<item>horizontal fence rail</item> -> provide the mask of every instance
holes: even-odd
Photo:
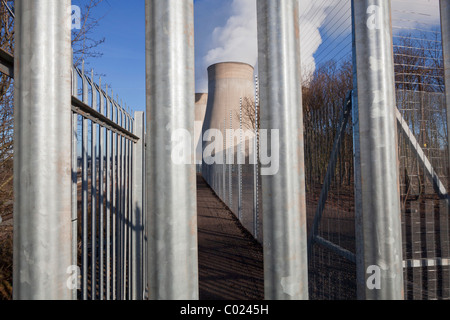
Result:
[[[12,78],[14,77],[14,56],[8,52],[0,48],[0,72]]]

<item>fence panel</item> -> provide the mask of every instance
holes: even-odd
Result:
[[[92,70],[90,77],[84,72],[84,63],[82,68],[73,67],[72,74],[73,95],[72,100],[73,124],[73,177],[72,184],[74,225],[75,233],[73,247],[76,253],[73,258],[81,271],[81,288],[74,298],[86,300],[105,300],[142,299],[145,282],[142,271],[142,253],[136,254],[143,248],[144,232],[142,204],[143,194],[143,160],[144,136],[135,130],[135,120],[113,96],[99,84],[95,83]],[[134,162],[135,158],[134,152],[139,153],[141,161]],[[143,116],[139,113],[140,124],[138,128],[142,128]],[[140,208],[133,212],[131,208]],[[134,205],[140,201],[141,206]]]
[[[450,299],[449,279],[448,222],[448,138],[447,107],[445,98],[444,63],[441,29],[438,19],[440,10],[439,1],[432,1],[428,3],[418,3],[405,20],[404,9],[394,7],[392,20],[394,39],[395,79],[398,111],[403,125],[398,126],[400,168],[399,166],[402,220],[405,290],[406,299],[425,300]]]

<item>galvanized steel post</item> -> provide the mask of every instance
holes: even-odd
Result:
[[[133,166],[132,164],[133,174],[132,180],[133,184],[132,199],[133,197],[132,206],[132,226],[131,230],[132,234],[132,257],[131,261],[132,275],[131,284],[132,300],[142,300],[143,296],[142,279],[143,275],[141,266],[142,266],[144,260],[141,254],[144,233],[143,214],[144,210],[143,206],[144,200],[143,188],[144,184],[144,159],[145,148],[144,137],[145,125],[144,112],[135,112],[135,119],[134,134],[141,139],[134,145]]]
[[[354,182],[360,186],[361,204],[356,209],[358,214],[356,227],[360,236],[357,261],[363,264],[362,268],[365,278],[358,280],[358,298],[373,300],[380,299],[399,300],[404,298],[402,255],[401,221],[398,168],[397,130],[395,112],[396,103],[394,77],[393,44],[391,21],[391,2],[383,0],[352,0],[354,19],[356,76],[359,128],[359,138],[355,141],[358,145],[360,163],[354,164],[360,168],[360,179]]]
[[[111,142],[111,160],[112,176],[111,180],[112,190],[112,203],[111,207],[112,221],[112,258],[111,285],[112,289],[111,300],[118,300],[117,290],[117,286],[118,278],[117,274],[118,256],[118,231],[117,233],[118,225],[118,199],[117,201],[118,193],[117,189],[118,181],[118,138],[118,133],[112,133]],[[113,122],[118,123],[118,109],[115,103],[112,98],[111,104],[112,112],[111,118]],[[113,91],[110,96],[113,97]]]
[[[445,91],[447,111],[447,118],[448,128],[449,134],[450,132],[450,2],[447,0],[440,0],[441,25],[442,45],[443,49],[444,69],[445,87]],[[450,134],[448,136],[450,141]]]
[[[112,189],[113,173],[112,158],[113,138],[113,133],[111,130],[107,130],[106,133],[105,155],[106,157],[106,177],[105,181],[106,185],[106,289],[106,299],[107,301],[111,300],[111,276],[112,272],[111,264],[112,260],[111,249],[111,219],[113,212],[113,205],[111,201]],[[113,106],[109,99],[108,92],[108,86],[106,86],[105,98],[106,114],[105,114],[108,119],[113,120]]]
[[[198,284],[196,179],[194,157],[193,153],[189,164],[177,164],[172,158],[172,150],[180,146],[180,142],[173,139],[172,135],[175,131],[189,133],[193,138],[194,126],[195,91],[194,66],[194,35],[193,0],[146,0],[146,40],[147,112],[147,127],[148,147],[146,151],[146,184],[148,185],[146,199],[149,232],[148,255],[149,298],[153,300],[158,299],[177,300],[181,299],[194,300],[199,298]],[[182,145],[190,149],[192,142],[187,144],[187,136]]]
[[[98,139],[98,132],[99,126],[93,122],[91,122],[91,191],[91,261],[91,300],[97,300],[96,290],[97,286],[97,230],[98,200],[97,161]],[[97,107],[97,96],[95,92],[94,77],[94,72],[91,68],[91,81],[90,85],[91,95],[91,106],[95,111]]]
[[[72,266],[78,266],[78,151],[78,114],[74,113],[72,115],[72,201],[71,199],[72,207]],[[76,68],[72,68],[72,96],[77,96],[78,82]],[[73,280],[75,285],[72,290],[72,299],[77,301],[78,293],[78,278]],[[78,267],[73,268],[78,271]],[[72,55],[72,62],[73,60],[73,53]]]
[[[118,190],[119,212],[119,266],[118,270],[119,274],[118,276],[119,282],[118,291],[120,300],[125,300],[126,290],[126,280],[125,276],[126,272],[126,262],[125,256],[126,252],[125,245],[125,227],[126,229],[125,220],[125,169],[126,165],[125,152],[125,144],[126,140],[124,136],[119,136],[119,157],[120,169]],[[123,128],[125,128],[125,113],[123,109],[122,110],[122,105],[118,104],[120,115],[120,123]]]
[[[72,234],[71,223],[71,144],[72,137],[71,88],[71,57],[70,0],[40,0],[28,1],[18,0],[16,4],[15,40],[16,45],[15,74],[15,84],[14,181],[15,200],[14,205],[14,299],[37,300],[70,300],[73,295],[69,285],[71,274],[66,273],[72,268],[71,247]]]
[[[105,159],[105,155],[104,151],[105,147],[105,128],[99,125],[99,139],[98,152],[99,162],[98,187],[99,199],[98,201],[99,209],[98,230],[99,246],[98,254],[99,258],[99,299],[104,300],[104,256],[105,248],[104,237],[105,231],[104,233],[105,221],[104,217],[105,211],[104,205],[105,187],[105,172],[104,174],[105,165],[104,161]],[[101,86],[101,77],[99,80],[99,85],[97,89],[92,92],[99,95],[99,112],[104,115],[105,113],[105,102],[103,92]]]
[[[82,268],[81,272],[82,274],[82,299],[87,301],[88,297],[88,242],[88,205],[89,201],[88,196],[89,195],[88,190],[89,183],[88,182],[88,159],[89,155],[88,148],[88,137],[89,135],[88,130],[89,122],[87,118],[83,116],[82,123],[82,194],[82,256],[81,260]],[[82,99],[85,104],[89,104],[88,88],[84,65],[84,60],[82,63]]]
[[[279,141],[268,141],[267,153],[279,158],[279,171],[262,177],[263,194],[264,234],[265,292],[265,298],[271,300],[308,299],[308,274],[307,251],[306,210],[302,99],[301,89],[300,32],[300,1],[268,0],[257,1],[258,27],[261,118],[261,130],[270,130],[273,139],[276,135],[274,130],[279,131]],[[271,145],[279,145],[279,154],[274,155]]]

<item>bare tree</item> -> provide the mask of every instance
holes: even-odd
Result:
[[[5,75],[0,73],[1,82],[0,85],[0,189],[0,214],[5,215],[12,212],[12,174],[13,142],[13,80]],[[103,17],[97,17],[95,11],[102,4],[104,0],[86,0],[82,9],[81,24],[81,28],[72,30],[72,45],[74,52],[74,60],[75,64],[80,63],[82,59],[101,57],[101,52],[98,51],[100,45],[104,43],[105,39],[96,39],[91,36],[93,32]],[[14,55],[14,0],[0,0],[0,48]]]
[[[96,15],[95,11],[106,1],[102,0],[85,0],[85,4],[81,10],[81,28],[72,30],[72,45],[74,56],[74,63],[77,67],[82,61],[91,58],[99,58],[104,54],[98,50],[100,45],[104,43],[105,39],[104,37],[99,39],[92,37],[94,30],[99,26],[100,22],[106,15],[100,16]]]
[[[255,110],[256,105],[254,99],[253,99],[249,97],[244,97],[242,101],[242,118],[243,130],[250,130],[255,131],[256,127],[256,108]],[[260,114],[258,111],[258,130],[260,127]],[[235,117],[236,116],[238,120],[240,117],[240,111],[236,111]],[[259,110],[259,105],[258,108]]]
[[[330,61],[318,67],[308,80],[307,78],[302,88],[303,94],[304,133],[305,141],[305,156],[307,180],[307,186],[311,188],[322,184],[328,165],[329,159],[336,135],[339,126],[345,99],[347,94],[352,88],[352,67],[351,60],[348,59],[339,64],[334,61]],[[336,181],[343,184],[351,185],[353,171],[352,136],[350,128],[345,134],[343,141],[343,146],[339,156],[336,173]]]
[[[13,80],[5,75],[0,73],[0,218],[5,221],[12,217],[13,209],[13,106]],[[12,229],[6,227],[0,226],[0,300],[6,299],[10,299],[12,292]],[[13,1],[0,0],[0,48],[9,53],[14,54],[14,21],[12,11],[13,5]]]
[[[432,31],[398,34],[395,38],[394,53],[397,99],[397,105],[427,156],[434,161],[433,165],[438,168],[443,167],[441,162],[445,162],[445,157],[447,153],[442,147],[447,144],[446,109],[442,99],[445,87],[444,78],[444,70],[441,41],[439,31]],[[404,183],[403,193],[405,202],[411,192],[412,185],[416,185],[414,194],[419,197],[424,196],[426,181],[425,174],[411,153],[408,142],[400,134],[399,141],[401,157],[401,179]]]
[[[418,34],[406,33],[395,36],[394,54],[395,62],[396,86],[397,90],[405,90],[427,92],[444,92],[444,71],[442,55],[442,47],[439,33],[431,31],[426,33],[424,32]]]
[[[0,162],[0,215],[4,217],[8,215],[12,214],[12,184],[13,168],[12,164],[13,152],[13,80],[5,75],[0,74]],[[4,50],[12,54],[14,53],[14,21],[12,13],[13,1],[0,1],[0,47]]]

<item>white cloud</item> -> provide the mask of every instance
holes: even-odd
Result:
[[[439,0],[392,0],[392,7],[393,25],[409,28],[420,27],[430,29],[440,23],[439,4]]]
[[[214,25],[210,40],[201,52],[196,53],[200,55],[197,61],[198,66],[197,87],[200,91],[205,92],[207,88],[206,69],[211,64],[228,61],[238,61],[257,66],[257,27],[256,0],[229,0],[225,1],[211,0],[202,0],[210,4],[218,3],[229,8],[225,22],[208,20]],[[302,0],[300,21],[301,35],[301,54],[303,74],[307,74],[314,71],[316,67],[315,54],[324,41],[328,43],[334,41],[340,41],[351,34],[351,1],[333,0],[322,1],[312,0]],[[429,29],[439,24],[439,0],[392,0],[393,23],[394,27]],[[333,59],[333,53],[323,59]],[[394,28],[394,32],[401,30]],[[329,46],[325,43],[323,47]],[[350,52],[347,47],[344,48]]]
[[[416,31],[421,31],[423,36],[424,35],[428,36],[432,34],[426,32],[428,31],[435,31],[439,30],[440,22],[439,0],[417,0],[413,1],[399,0],[394,0],[392,3],[392,18],[393,32],[394,34],[409,33],[413,33]]]
[[[232,14],[225,26],[215,28],[213,35],[213,40],[211,49],[207,52],[203,59],[204,63],[206,67],[213,64],[221,62],[232,61],[244,62],[255,66],[257,62],[257,27],[256,4],[256,0],[233,0],[231,7]]]
[[[235,61],[244,62],[257,67],[258,58],[256,0],[233,0],[231,6],[231,15],[225,25],[220,27],[216,27],[213,32],[211,46],[203,58],[203,68],[207,68],[211,64],[228,61]],[[333,13],[333,8],[343,1],[337,0],[329,0],[324,4],[320,5],[316,0],[302,0],[302,6],[303,8],[300,20],[300,25],[302,37],[302,64],[305,72],[314,71],[315,65],[314,54],[322,43],[322,37],[319,30],[330,14]]]
[[[316,62],[314,58],[314,55],[322,43],[323,41],[323,36],[320,31],[320,28],[326,23],[329,27],[337,24],[333,21],[327,21],[333,19],[338,19],[339,17],[338,13],[342,11],[336,12],[337,6],[343,2],[339,0],[330,0],[324,3],[319,3],[319,1],[311,0],[303,1],[301,2],[305,9],[300,17],[301,39],[301,48],[302,70],[304,75],[309,74],[315,70],[316,66]],[[326,32],[330,30],[325,30]]]
[[[231,0],[195,0],[195,35],[196,57],[196,92],[207,92],[208,86],[207,72],[206,68],[209,67],[205,63],[203,58],[207,52],[211,49],[213,41],[213,33],[215,28],[220,25],[225,25],[231,14]]]

